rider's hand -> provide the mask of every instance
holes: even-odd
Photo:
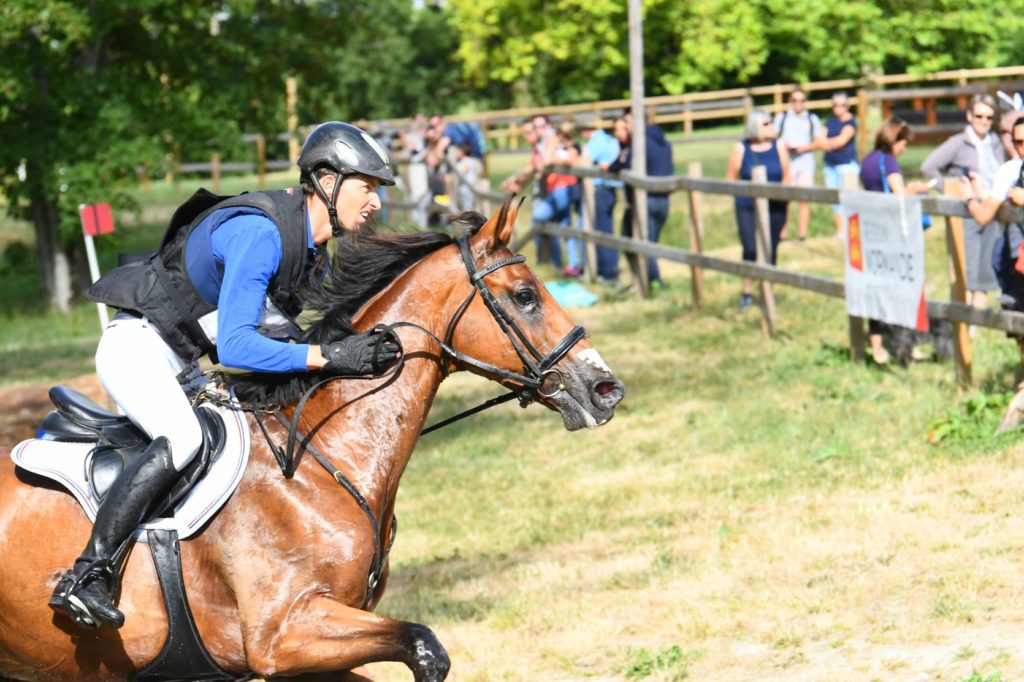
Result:
[[[380,331],[373,330],[360,334],[354,334],[339,341],[321,345],[321,352],[326,362],[323,369],[331,373],[357,375],[379,373],[393,365],[399,357],[401,348],[393,334],[382,339]],[[380,341],[379,351],[375,352]]]

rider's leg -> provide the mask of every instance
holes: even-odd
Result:
[[[104,333],[97,351],[97,373],[106,390],[132,420],[151,436],[158,436],[148,448],[134,460],[115,482],[100,506],[89,542],[70,573],[57,586],[50,605],[65,608],[81,625],[91,625],[81,617],[84,610],[95,626],[104,623],[120,628],[125,618],[113,605],[117,567],[111,562],[116,551],[168,492],[179,472],[195,455],[202,443],[201,431],[190,404],[175,377],[186,364],[170,350],[153,328],[141,319],[115,320]]]
[[[180,471],[189,463],[202,444],[202,433],[196,416],[176,377],[188,364],[167,345],[153,326],[142,318],[114,319],[105,331],[97,348],[96,359],[97,376],[107,393],[129,418],[152,438],[162,435],[169,439],[176,469]]]
[[[58,583],[53,602],[75,616],[87,611],[96,625],[107,624],[117,628],[123,625],[125,616],[112,604],[118,581],[117,574],[118,568],[112,560],[116,552],[137,527],[154,511],[154,507],[167,495],[177,477],[168,440],[159,436],[146,450],[131,462],[114,483],[99,508],[89,541],[69,574]]]

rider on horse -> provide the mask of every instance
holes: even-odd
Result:
[[[301,187],[221,198],[201,190],[176,211],[159,250],[145,260],[117,267],[89,289],[90,297],[120,310],[101,336],[96,356],[97,375],[108,393],[134,423],[155,439],[142,454],[128,464],[100,504],[89,542],[71,570],[59,582],[49,604],[70,614],[76,622],[123,626],[125,615],[114,606],[118,553],[138,525],[146,520],[202,446],[201,428],[185,390],[199,377],[197,359],[205,355],[227,367],[259,372],[299,372],[325,369],[341,374],[370,374],[397,360],[399,347],[371,332],[355,334],[322,347],[296,343],[299,333],[295,319],[302,307],[301,289],[311,278],[320,277],[327,262],[325,243],[333,236],[363,228],[371,214],[381,208],[378,187],[395,183],[387,154],[364,131],[347,123],[330,122],[319,125],[308,137],[298,159]]]

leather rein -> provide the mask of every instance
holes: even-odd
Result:
[[[524,408],[539,397],[550,398],[566,388],[560,380],[551,393],[543,393],[543,386],[548,376],[560,374],[554,367],[577,343],[586,337],[585,329],[578,324],[546,355],[542,355],[530,341],[517,322],[505,309],[484,281],[488,275],[506,266],[525,262],[526,256],[518,255],[491,262],[478,270],[471,253],[467,234],[457,238],[457,244],[473,288],[450,320],[443,340],[426,328],[409,321],[377,326],[378,338],[375,355],[386,340],[401,344],[393,330],[404,327],[416,328],[432,339],[454,363],[473,367],[491,376],[521,384],[519,388],[421,430],[421,436],[476,413],[516,398]],[[318,381],[308,388],[297,403],[290,420],[278,410],[272,414],[288,431],[286,450],[281,448],[273,442],[265,426],[260,409],[251,410],[284,476],[289,479],[294,475],[298,453],[305,449],[353,498],[367,517],[376,542],[362,607],[367,609],[393,545],[397,528],[397,519],[393,516],[388,540],[384,547],[380,524],[365,498],[352,482],[313,445],[312,436],[330,417],[319,424],[308,434],[300,436],[298,427],[301,413],[307,402],[319,388],[334,381],[351,379],[370,380],[399,374],[405,362],[404,351],[400,351],[399,361],[387,372],[375,376],[353,375],[334,375]],[[522,372],[513,372],[469,356],[451,346],[456,326],[478,291],[482,300],[524,364]],[[442,371],[448,375],[447,363],[442,363]]]

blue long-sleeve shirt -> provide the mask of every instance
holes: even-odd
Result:
[[[595,165],[612,164],[617,161],[621,149],[619,141],[602,129],[595,129],[586,144],[588,154]],[[598,178],[593,181],[593,185],[605,185],[611,188],[622,187],[623,182]]]
[[[282,244],[277,226],[265,213],[248,207],[241,207],[215,211],[196,227],[189,239],[186,249],[186,266],[190,278],[206,302],[216,305],[216,343],[219,360],[224,366],[259,372],[293,372],[307,370],[308,345],[291,343],[266,337],[259,330],[267,320],[268,308],[267,290],[282,261]],[[307,246],[314,248],[307,216]]]

